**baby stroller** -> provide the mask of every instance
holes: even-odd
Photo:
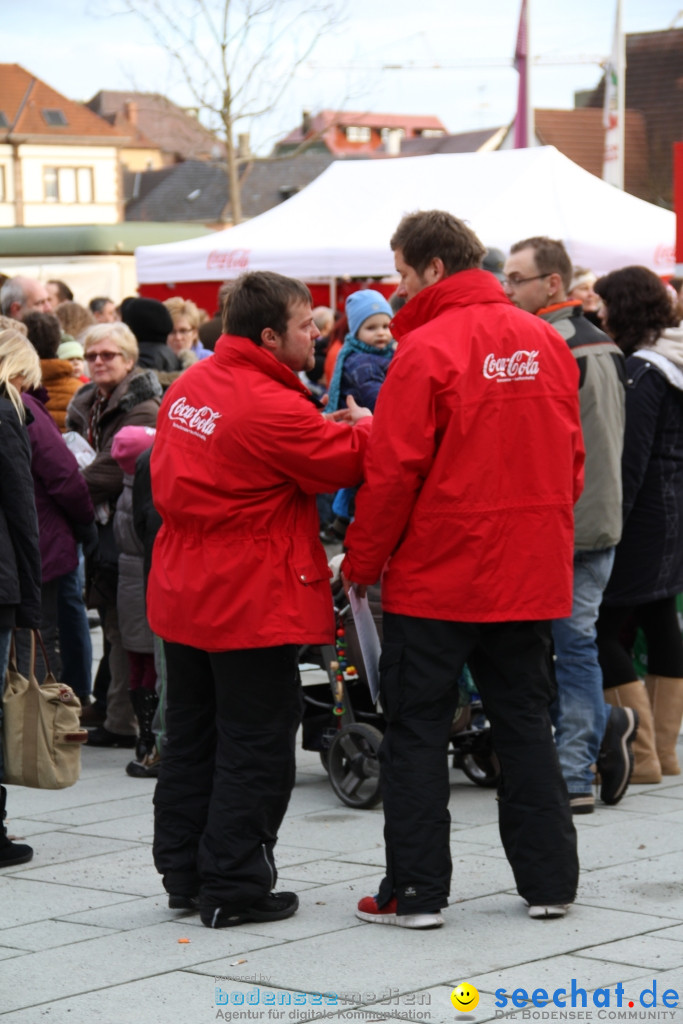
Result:
[[[336,644],[315,649],[303,649],[301,657],[309,661],[315,659],[326,672],[329,682],[304,685],[303,749],[318,751],[335,793],[345,805],[355,808],[372,808],[381,801],[378,753],[385,726],[380,707],[374,705],[367,682],[351,610],[341,585],[333,584],[336,624]],[[449,752],[453,768],[461,769],[471,781],[482,787],[496,787],[499,781],[500,769],[492,746],[491,730],[469,672],[465,667],[460,681],[458,706],[451,729]],[[375,621],[381,636],[381,610],[378,586],[368,588],[368,597]]]

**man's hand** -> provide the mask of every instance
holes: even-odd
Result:
[[[354,424],[367,417],[372,417],[372,412],[367,408],[359,406],[350,394],[346,400],[347,404],[347,408],[338,410],[336,412],[324,413],[325,417],[336,422],[344,422]]]
[[[351,582],[342,572],[341,577],[345,593],[348,598],[350,589],[352,588],[357,598],[361,599],[365,597],[367,592],[367,585]]]

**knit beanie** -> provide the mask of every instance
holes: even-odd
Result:
[[[139,343],[150,342],[161,344],[167,344],[168,336],[173,330],[173,323],[171,315],[166,307],[160,302],[154,299],[137,297],[126,300],[122,305],[121,313],[123,322],[130,328]]]
[[[383,313],[392,318],[393,312],[388,302],[380,292],[369,289],[353,292],[346,300],[345,310],[349,327],[349,333],[355,338],[358,330],[369,317],[379,313]]]
[[[141,453],[152,446],[156,433],[155,428],[140,426],[128,425],[121,428],[114,437],[111,450],[111,454],[126,474],[134,475],[136,460]]]
[[[492,273],[501,283],[504,279],[504,272],[505,254],[498,248],[492,247],[487,249],[482,262],[482,269]]]
[[[84,350],[82,344],[68,335],[62,334],[62,341],[57,350],[57,358],[63,360],[76,359],[74,358],[84,359]]]

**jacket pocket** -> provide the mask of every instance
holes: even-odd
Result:
[[[323,552],[318,556],[312,552],[297,552],[292,559],[293,569],[300,584],[306,586],[323,581],[330,581],[331,573]]]

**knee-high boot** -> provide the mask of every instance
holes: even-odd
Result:
[[[683,679],[646,675],[646,685],[653,713],[656,749],[663,775],[679,775],[681,771],[676,753],[676,745],[683,718]]]
[[[655,735],[652,709],[645,685],[639,679],[634,681],[604,690],[604,700],[612,706],[630,707],[638,711],[639,721],[637,736],[633,743],[634,769],[630,780],[631,784],[660,783],[662,776],[662,772],[655,744]]]

